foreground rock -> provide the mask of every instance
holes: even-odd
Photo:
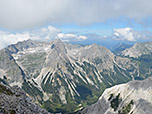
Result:
[[[105,90],[105,91],[101,97],[99,98],[98,102],[86,108],[79,113],[82,114],[151,114],[152,112],[152,78],[149,78],[142,81],[132,81],[128,83],[115,86],[111,88]]]
[[[2,84],[0,84],[0,114],[49,114],[48,112],[36,105],[37,104],[32,103],[31,99],[25,95],[25,94],[20,88],[16,87],[9,87]]]

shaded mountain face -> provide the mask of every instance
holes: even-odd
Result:
[[[28,97],[27,97],[25,93],[21,88],[17,87],[11,87],[1,84],[0,85],[0,113],[3,114],[24,114],[22,113],[31,114],[51,114],[38,106],[36,104],[32,103],[32,100]]]
[[[139,68],[137,76],[145,77],[149,77],[151,75],[152,69],[152,42],[149,42],[145,43],[137,43],[130,48],[127,49],[119,53],[119,55],[123,56],[124,57],[130,58],[130,59],[134,60],[139,63],[137,67]],[[142,79],[138,77],[137,77],[134,79]]]
[[[105,88],[110,87],[114,85],[122,83],[127,82],[134,79],[143,79],[151,75],[151,68],[149,65],[146,69],[146,72],[140,72],[139,69],[142,69],[142,63],[140,61],[125,57],[115,56],[111,51],[106,48],[94,44],[86,46],[75,45],[67,43],[64,43],[60,40],[55,40],[49,43],[27,40],[27,41],[16,43],[18,44],[8,46],[7,48],[0,50],[0,81],[7,84],[12,85],[10,86],[16,85],[20,86],[35,102],[39,104],[46,109],[51,112],[60,112],[65,113],[74,112],[86,106],[95,102],[101,94]]]
[[[151,97],[152,91],[152,78],[149,78],[142,81],[132,81],[128,83],[124,84],[117,85],[108,89],[106,89],[102,95],[96,103],[86,108],[80,112],[78,113],[81,114],[151,114],[152,110],[152,101]]]
[[[113,48],[112,52],[117,55],[118,55],[123,51],[133,46],[133,44],[120,43],[116,45],[113,47]]]

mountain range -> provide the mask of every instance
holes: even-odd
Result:
[[[138,79],[141,80],[151,76],[152,72],[152,67],[150,59],[152,50],[150,47],[150,43],[139,44],[135,44],[133,47],[122,50],[118,55],[116,55],[106,48],[95,44],[84,46],[75,44],[65,43],[58,39],[48,43],[30,40],[25,41],[10,45],[4,49],[0,50],[0,82],[7,85],[13,86],[17,85],[24,90],[31,99],[45,109],[50,112],[73,113],[78,111],[82,109],[88,105],[90,105],[96,102],[105,89],[113,86],[119,84]],[[146,45],[141,52],[140,45]],[[139,50],[138,54],[135,54],[136,50]]]

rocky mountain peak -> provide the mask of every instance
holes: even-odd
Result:
[[[67,51],[65,45],[60,39],[55,39],[57,40],[53,40],[51,43],[51,47],[50,48],[55,50],[60,53],[67,53]]]
[[[88,60],[88,59],[91,60],[96,58],[99,57],[103,59],[107,59],[105,58],[110,59],[111,59],[115,56],[114,55],[111,51],[106,48],[103,47],[96,44],[91,44],[93,45],[85,46],[81,51],[81,59],[85,59],[84,58]]]
[[[137,58],[143,55],[147,55],[152,53],[152,42],[149,42],[145,43],[137,43],[135,44],[131,47],[121,52],[121,55],[132,57]]]
[[[16,44],[12,44],[7,47],[8,50],[13,54],[18,53],[16,52],[23,51],[25,49],[32,48],[40,46],[41,42],[35,41],[30,39],[28,40],[24,40],[26,41],[19,42]]]

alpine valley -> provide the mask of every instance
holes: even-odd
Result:
[[[1,83],[8,85],[13,86],[17,85],[24,90],[29,97],[36,103],[49,112],[54,113],[76,113],[83,108],[96,102],[101,95],[105,89],[113,86],[119,84],[125,83],[132,80],[142,80],[152,75],[152,42],[144,43],[138,43],[126,49],[125,48],[121,51],[114,50],[118,53],[116,55],[106,48],[95,44],[89,45],[84,46],[76,44],[65,43],[58,39],[48,43],[30,40],[23,41],[16,44],[12,44],[5,48],[0,50],[0,79]],[[103,96],[107,95],[105,99],[109,98],[109,101],[113,102],[114,96],[119,97],[125,97],[125,93],[119,93],[125,91],[125,90],[114,92],[119,88],[117,88],[110,91],[110,93],[107,92],[109,89],[104,92]],[[130,100],[126,100],[129,105],[133,105],[132,97],[128,99]],[[119,107],[120,111],[124,110]]]

